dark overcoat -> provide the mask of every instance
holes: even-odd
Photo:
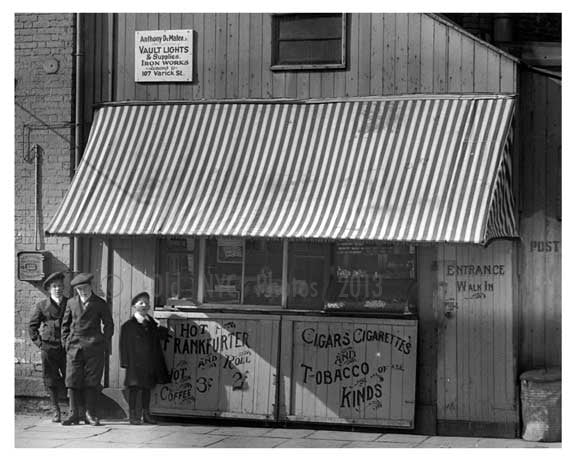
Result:
[[[52,298],[48,298],[38,303],[33,310],[29,322],[29,335],[34,344],[41,349],[41,356],[44,384],[48,387],[56,387],[62,384],[65,376],[66,362],[66,354],[61,342],[61,324],[68,298],[63,297],[59,305]]]
[[[77,295],[68,301],[62,322],[62,327],[61,331],[62,341],[67,353],[67,364],[66,387],[71,388],[94,387],[100,385],[107,351],[110,351],[111,340],[114,330],[114,326],[110,306],[101,298],[93,294],[84,304]]]
[[[170,382],[169,376],[162,350],[162,342],[168,337],[168,329],[158,324],[152,318],[141,324],[133,316],[122,325],[120,333],[120,366],[126,369],[124,386],[128,387],[133,386],[151,389],[156,385]]]

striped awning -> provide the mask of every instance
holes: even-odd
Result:
[[[97,111],[84,155],[66,196],[47,229],[48,234],[167,235],[216,236],[439,242],[443,241],[484,243],[491,238],[517,236],[510,183],[510,130],[514,104],[513,97],[505,95],[412,96],[400,97],[294,101],[229,101],[176,104],[121,104],[102,107]]]

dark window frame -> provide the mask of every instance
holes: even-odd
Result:
[[[156,255],[155,284],[155,298],[154,303],[156,306],[169,305],[176,303],[183,305],[197,305],[198,301],[197,297],[198,293],[198,277],[200,241],[197,237],[179,237],[167,236],[156,239]],[[192,256],[192,260],[194,278],[192,280],[194,295],[190,296],[173,298],[171,295],[172,289],[171,285],[172,281],[171,274],[177,274],[170,271],[168,260],[170,255],[188,256]],[[187,240],[188,239],[194,240],[194,247],[191,251],[187,246],[183,248],[170,247],[169,241]],[[178,280],[177,288],[180,289],[180,280]]]
[[[271,45],[271,71],[277,71],[322,70],[330,70],[345,69],[347,65],[347,15],[344,13],[333,13],[341,15],[341,36],[340,63],[320,63],[278,64],[279,18],[289,16],[294,16],[298,13],[276,13],[271,15],[272,44]]]

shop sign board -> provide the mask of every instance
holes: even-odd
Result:
[[[150,31],[135,31],[135,81],[143,83],[150,82],[192,82],[193,78],[193,30],[154,30]]]
[[[151,410],[155,413],[173,415],[221,416],[258,419],[273,419],[276,391],[275,378],[278,346],[279,316],[269,316],[264,319],[213,313],[209,318],[200,314],[191,314],[186,318],[167,319],[167,325],[172,328],[173,334],[164,344],[164,354],[171,379],[170,383],[159,385],[152,392]]]
[[[23,251],[18,253],[18,279],[24,281],[42,281],[46,274],[46,257],[47,253],[42,251]]]
[[[415,406],[417,321],[413,319],[339,318],[304,318],[291,317],[284,319],[283,351],[291,354],[291,359],[282,364],[283,375],[290,376],[285,383],[285,420],[300,421],[372,425],[392,427],[413,427]]]

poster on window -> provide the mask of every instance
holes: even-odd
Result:
[[[238,239],[217,239],[217,263],[227,263],[238,264],[242,263],[243,253],[243,244],[242,240]]]
[[[193,30],[154,30],[152,31],[135,31],[135,82],[193,82]]]

